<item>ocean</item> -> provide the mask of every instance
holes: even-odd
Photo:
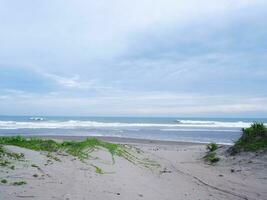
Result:
[[[240,137],[242,128],[249,127],[252,122],[262,122],[267,124],[267,118],[201,118],[157,117],[70,117],[16,116],[0,116],[0,136],[7,136],[23,135],[32,136],[46,136],[105,136],[144,139],[162,140],[173,141],[198,142],[210,143],[208,142],[214,142],[224,144],[231,144]]]

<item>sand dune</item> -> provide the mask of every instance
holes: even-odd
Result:
[[[15,161],[15,170],[0,168],[0,179],[7,179],[9,183],[16,181],[23,180],[27,182],[25,185],[15,186],[8,184],[0,184],[0,199],[6,200],[27,199],[56,199],[65,200],[69,199],[82,200],[92,199],[101,200],[117,199],[138,200],[142,199],[147,200],[163,200],[192,199],[200,200],[225,199],[231,199],[235,200],[244,199],[267,199],[267,187],[266,158],[261,156],[248,158],[248,155],[237,158],[226,158],[221,153],[222,159],[216,166],[207,165],[202,158],[206,153],[205,145],[201,144],[179,143],[149,142],[127,141],[131,142],[130,146],[140,149],[140,153],[137,154],[140,160],[147,161],[151,161],[154,165],[145,165],[140,162],[132,163],[122,157],[115,157],[114,161],[110,154],[102,148],[91,153],[92,157],[84,162],[66,154],[55,155],[60,161],[48,158],[46,153],[43,153],[12,146],[6,146],[11,151],[25,153],[25,162]],[[33,177],[35,173],[39,177]]]

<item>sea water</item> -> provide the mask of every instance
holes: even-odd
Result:
[[[25,135],[31,136],[35,135],[64,136],[105,136],[129,138],[176,141],[197,142],[213,142],[225,144],[231,144],[239,138],[241,134],[241,129],[248,127],[254,122],[260,122],[267,123],[267,118],[196,118],[160,117],[57,117],[35,116],[0,116],[0,135],[4,136]]]

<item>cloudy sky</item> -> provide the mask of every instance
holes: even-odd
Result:
[[[5,115],[110,115],[133,116],[229,116],[258,117],[267,116],[267,0],[138,0],[133,1],[117,0],[48,0],[44,1],[28,0],[0,0],[0,114]]]

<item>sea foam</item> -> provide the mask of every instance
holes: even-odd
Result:
[[[245,128],[250,126],[252,122],[245,122],[241,121],[231,122],[211,121],[187,120],[181,120],[176,123],[172,122],[168,123],[134,123],[112,122],[86,121],[78,120],[58,121],[26,121],[25,122],[19,121],[0,121],[0,129],[54,129],[58,128],[63,129],[91,128],[153,128],[153,127],[174,129],[178,128],[237,128]]]

